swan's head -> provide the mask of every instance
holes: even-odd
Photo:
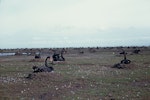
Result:
[[[47,58],[50,58],[50,56],[47,56]]]

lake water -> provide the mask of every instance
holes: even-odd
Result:
[[[15,53],[0,53],[0,56],[11,56],[15,55]]]
[[[0,56],[13,56],[17,53],[0,53]],[[30,55],[32,53],[21,53],[21,55]]]

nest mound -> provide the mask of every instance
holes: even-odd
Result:
[[[112,67],[112,68],[125,69],[132,69],[136,68],[136,65],[134,64],[128,64],[116,63],[118,64],[114,64]]]
[[[43,81],[45,80],[49,81],[47,80],[53,81],[58,80],[56,79],[60,80],[62,76],[60,73],[57,73],[53,71],[51,72],[47,72],[35,73],[29,74],[26,78],[30,79]]]

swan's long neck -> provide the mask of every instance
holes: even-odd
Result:
[[[46,61],[50,58],[47,57],[45,60],[45,66],[48,67],[50,67],[48,65],[48,61]]]
[[[61,56],[61,57],[64,62],[65,58],[63,57],[63,53],[62,51]]]
[[[124,59],[126,60],[126,52],[124,55]]]

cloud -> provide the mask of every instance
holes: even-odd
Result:
[[[140,45],[144,45],[149,46],[150,42],[150,38],[149,34],[150,30],[148,29],[142,29],[131,28],[127,29],[113,29],[106,31],[100,30],[94,31],[96,30],[88,30],[87,28],[88,35],[87,33],[81,34],[68,34],[64,32],[64,33],[46,34],[38,33],[37,31],[37,33],[25,31],[20,34],[16,33],[16,34],[4,36],[0,38],[1,47],[5,48],[6,47],[18,47],[18,46],[23,48],[26,47],[70,47],[74,46],[77,47],[81,47],[100,46],[125,46]],[[70,29],[70,31],[74,31],[72,30]],[[94,33],[90,33],[90,31],[92,32]],[[1,44],[4,43],[5,45]],[[5,41],[7,40],[8,42]],[[80,30],[79,32],[81,32]],[[9,38],[10,37],[12,38]]]
[[[63,43],[67,45],[79,45],[77,46],[86,45],[84,46],[93,45],[107,45],[107,43],[114,45],[124,45],[124,43],[131,43],[126,41],[136,41],[132,44],[138,44],[139,40],[145,41],[148,45],[149,41],[146,37],[150,37],[149,33],[150,23],[150,12],[149,14],[150,8],[150,1],[148,0],[106,0],[47,0],[29,0],[31,1],[23,0],[2,0],[0,6],[0,32],[1,36],[0,45],[3,47],[24,47],[30,46],[34,47],[43,46],[53,46],[62,46]],[[122,43],[115,42],[123,40],[127,42]],[[8,37],[12,37],[9,40]],[[144,44],[144,42],[141,43]]]
[[[149,1],[143,0],[145,1],[135,0],[130,1],[128,0],[120,0],[122,1],[114,0],[104,0],[106,1],[98,0],[79,0],[75,1],[63,0],[55,0],[57,1],[50,0],[38,1],[34,0],[30,0],[30,2],[25,0],[12,0],[14,1],[4,0],[6,1],[2,1],[1,7],[1,11],[2,13],[0,18],[3,25],[1,24],[2,28],[0,29],[5,30],[4,31],[8,29],[14,31],[14,32],[19,30],[30,29],[42,31],[48,31],[48,28],[60,26],[58,27],[64,26],[68,27],[69,26],[78,27],[89,28],[93,28],[107,29],[113,27],[128,27],[132,26],[137,27],[148,27],[150,22],[149,17],[150,17],[150,13],[148,13],[150,9],[149,5],[150,3]]]

